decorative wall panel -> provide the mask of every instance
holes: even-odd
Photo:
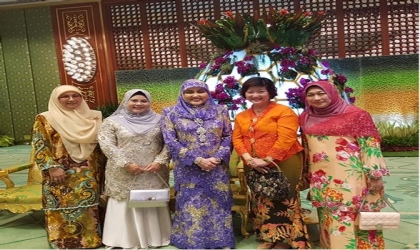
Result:
[[[13,127],[12,120],[11,105],[8,92],[9,92],[9,87],[8,89],[5,67],[4,55],[3,53],[4,47],[0,41],[0,115],[2,118],[2,122],[0,126],[0,135],[7,135],[12,136],[14,132]],[[2,14],[0,17],[0,28],[2,24],[6,23]]]
[[[115,5],[111,6],[111,16],[110,21],[112,25],[112,42],[115,52],[115,59],[117,64],[121,70],[131,69],[135,68],[140,69],[146,68],[146,63],[144,59],[144,55],[145,51],[144,47],[142,29],[142,22],[140,16],[140,4],[132,4],[126,5]]]
[[[107,73],[106,56],[103,48],[102,25],[101,27],[99,7],[97,3],[88,3],[90,4],[71,5],[52,7],[53,18],[55,24],[56,48],[62,84],[67,84],[76,86],[83,92],[84,98],[91,108],[95,108],[108,102],[114,94],[110,88],[116,85],[111,81],[111,78],[107,78]],[[85,53],[90,54],[83,57]]]
[[[337,12],[332,10],[337,10],[336,2],[334,1],[311,2],[305,1],[301,1],[300,6],[302,7],[302,11],[312,11],[310,12],[322,11],[326,12],[326,17],[323,22],[320,31],[312,37],[308,43],[308,47],[312,48],[317,50],[320,55],[324,58],[339,58],[338,26]]]
[[[195,0],[182,1],[182,23],[185,24],[183,27],[185,39],[185,50],[186,55],[187,67],[196,67],[202,63],[207,62],[213,53],[216,53],[217,49],[213,46],[209,40],[197,32],[197,28],[196,28],[191,24],[195,23],[202,18],[210,20],[214,20],[216,15],[220,17],[220,13],[218,13],[207,11],[203,11],[203,9],[215,9],[213,1],[202,1],[198,7]]]
[[[29,49],[29,53],[32,70],[33,89],[35,94],[34,96],[37,108],[37,113],[38,113],[48,110],[48,103],[51,91],[57,86],[60,85],[59,72],[56,53],[54,43],[55,43],[51,19],[51,13],[49,8],[32,8],[24,10],[26,14],[25,16],[27,25],[27,30]]]
[[[53,42],[51,45],[52,32],[50,19],[51,17],[48,8],[36,8],[25,10],[15,10],[1,11],[0,17],[0,26],[1,46],[4,60],[1,64],[3,69],[0,68],[1,82],[2,95],[6,95],[10,98],[5,98],[9,104],[7,106],[4,102],[0,111],[2,117],[0,128],[1,133],[14,137],[16,141],[26,141],[30,140],[31,128],[36,114],[46,110],[45,97],[49,96],[50,89],[59,84],[57,76],[54,72],[56,65],[55,51],[51,51],[48,47],[53,49]],[[35,84],[43,82],[38,90]]]
[[[230,0],[205,0],[201,1],[189,0],[146,0],[142,1],[128,0],[124,1],[112,0],[102,0],[105,15],[110,16],[111,21],[107,23],[109,34],[115,42],[116,70],[129,70],[176,67],[197,67],[217,51],[211,43],[202,37],[197,29],[192,26],[202,18],[213,21],[218,19],[227,11],[254,14],[259,14],[271,7],[279,10],[286,9],[291,12],[306,11],[326,11],[326,17],[319,33],[314,36],[307,45],[312,48],[317,49],[322,59],[408,54],[418,54],[418,1],[408,0],[395,0],[391,1],[381,0],[351,0],[345,1],[327,0],[311,1],[297,0],[291,1],[257,0],[234,1]],[[118,20],[126,20],[126,26],[122,25]],[[128,23],[139,23],[138,26],[129,26]],[[134,12],[126,12],[135,5]]]
[[[390,53],[394,55],[409,54],[418,53],[418,45],[419,29],[418,25],[419,21],[418,1],[388,1],[388,14],[389,23],[393,24],[389,26]]]
[[[181,63],[180,51],[179,36],[177,22],[177,18],[176,5],[175,1],[151,1],[145,4],[146,14],[151,57],[153,55],[152,68],[169,68],[178,67]]]

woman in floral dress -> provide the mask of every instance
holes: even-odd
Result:
[[[171,244],[181,249],[234,248],[235,243],[231,210],[233,205],[233,199],[230,187],[229,170],[228,166],[231,152],[231,126],[226,107],[215,104],[205,83],[195,79],[189,79],[182,84],[178,100],[176,105],[163,110],[162,132],[164,140],[170,151],[174,162],[174,185],[176,193],[176,201],[171,238]]]
[[[275,200],[252,193],[251,205],[253,224],[257,240],[261,242],[257,249],[283,248],[306,249],[310,248],[306,226],[303,221],[299,193],[296,188],[300,179],[303,164],[301,154],[303,149],[297,139],[298,117],[291,108],[277,103],[271,100],[278,94],[274,84],[270,79],[259,77],[253,77],[244,82],[241,91],[241,95],[253,104],[252,107],[238,114],[235,119],[235,124],[232,138],[235,149],[244,161],[246,174],[250,168],[262,172],[275,167],[270,161],[276,162],[290,183],[290,195],[283,199]]]
[[[385,249],[382,231],[373,230],[365,231],[359,229],[355,222],[358,211],[378,211],[385,206],[383,201],[384,191],[382,176],[389,175],[380,148],[380,137],[371,117],[367,112],[349,104],[342,99],[334,85],[327,81],[319,81],[308,84],[304,89],[306,109],[300,117],[300,122],[303,133],[303,143],[305,147],[309,172],[307,180],[310,184],[310,195],[313,206],[317,208],[320,222],[320,237],[321,247],[333,249]]]
[[[47,111],[36,116],[33,128],[33,135],[32,144],[36,163],[42,171],[42,191],[43,197],[42,201],[45,212],[45,224],[49,246],[56,249],[73,249],[96,248],[102,246],[99,206],[99,197],[102,189],[101,176],[104,168],[105,158],[101,152],[97,140],[97,133],[102,122],[102,114],[98,111],[90,109],[84,100],[82,93],[77,87],[70,85],[62,85],[55,88],[51,94]]]

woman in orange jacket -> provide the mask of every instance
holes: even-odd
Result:
[[[252,197],[251,206],[253,221],[253,225],[257,238],[261,243],[258,249],[283,248],[309,249],[307,230],[302,218],[299,193],[296,189],[302,170],[302,160],[301,153],[303,149],[297,139],[298,117],[291,108],[277,103],[271,100],[277,95],[277,90],[273,82],[267,78],[256,77],[248,79],[243,85],[240,94],[252,103],[252,107],[236,115],[233,136],[233,146],[246,165],[246,170],[252,169],[263,173],[275,166],[271,162],[275,162],[290,182],[290,195],[284,199],[276,200],[253,193]]]

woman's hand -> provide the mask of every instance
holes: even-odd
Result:
[[[133,163],[128,163],[130,164],[126,164],[125,167],[124,167],[127,172],[133,175],[137,175],[143,173],[144,171],[141,167],[140,165]]]
[[[147,166],[146,167],[144,170],[146,172],[156,173],[160,168],[160,164],[156,162],[153,162],[151,163]]]
[[[382,191],[380,190],[384,189],[384,187],[382,178],[377,179],[373,179],[373,178],[368,180],[368,188],[373,191]]]
[[[65,172],[62,168],[58,168],[54,167],[53,168],[49,168],[48,170],[51,182],[60,183],[64,182],[66,175],[65,177]]]
[[[251,159],[247,161],[247,163],[251,168],[263,173],[267,173],[270,168],[269,166],[269,162],[266,162],[265,160],[258,158],[251,158]]]
[[[202,158],[198,164],[197,164],[202,170],[207,171],[213,170],[215,168],[220,164],[220,160],[216,158],[212,157],[210,158]]]

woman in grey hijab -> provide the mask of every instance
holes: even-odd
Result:
[[[149,189],[162,189],[168,186],[162,181],[169,182],[169,170],[168,165],[170,158],[168,150],[164,145],[163,138],[159,125],[161,116],[151,109],[151,94],[143,89],[134,89],[127,92],[117,110],[109,117],[104,120],[98,135],[98,140],[102,150],[108,158],[105,173],[105,190],[104,194],[108,197],[103,236],[103,243],[109,248],[117,247],[134,249],[139,248],[157,247],[169,245],[171,229],[171,221],[168,207],[150,208],[128,208],[127,203],[128,195],[130,190]]]

